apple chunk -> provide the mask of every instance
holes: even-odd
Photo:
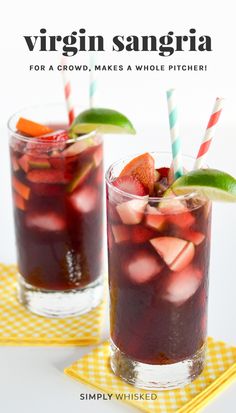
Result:
[[[145,208],[147,204],[148,200],[146,199],[143,200],[139,199],[134,199],[129,201],[120,204],[116,206],[116,209],[119,215],[121,220],[124,224],[131,225],[139,224],[142,221]]]
[[[195,253],[195,248],[193,243],[179,238],[172,237],[168,237],[164,236],[165,237],[158,237],[150,240],[150,242],[157,252],[172,271],[180,271],[189,265],[193,258]]]

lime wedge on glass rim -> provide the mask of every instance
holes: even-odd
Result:
[[[236,202],[236,179],[230,175],[224,172],[214,169],[201,169],[197,170],[194,170],[187,173],[179,178],[172,184],[171,188],[176,195],[184,195],[196,191],[200,191],[209,199],[213,201],[232,202]]]
[[[136,132],[132,124],[126,116],[121,113],[114,110],[102,108],[92,108],[82,112],[76,117],[71,126],[69,132],[70,137],[74,137],[79,134],[86,134],[95,130],[105,134],[111,133],[112,134],[135,134]]]

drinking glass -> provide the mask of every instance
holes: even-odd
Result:
[[[202,372],[205,360],[207,321],[208,275],[210,246],[211,204],[200,192],[177,196],[173,192],[165,197],[142,197],[126,193],[113,185],[113,181],[117,178],[124,167],[133,157],[119,161],[110,166],[106,174],[107,204],[108,255],[109,273],[111,349],[111,367],[114,373],[125,381],[138,387],[146,389],[169,389],[181,387],[191,382]],[[157,169],[171,164],[171,153],[152,153]],[[184,166],[188,170],[193,169],[193,160],[184,156]]]
[[[102,137],[95,131],[72,140],[61,141],[59,137],[51,140],[44,137],[29,137],[17,131],[16,126],[19,116],[48,126],[55,131],[67,129],[67,115],[64,105],[45,105],[25,109],[13,115],[8,122],[10,141],[10,151],[17,257],[19,273],[18,296],[21,303],[34,313],[49,317],[64,317],[86,313],[98,305],[102,298],[103,288],[102,272],[103,224],[103,146]]]

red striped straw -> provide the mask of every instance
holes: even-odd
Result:
[[[71,85],[70,81],[68,77],[68,73],[66,71],[62,70],[62,74],[64,86],[64,92],[66,103],[68,114],[69,125],[71,125],[75,118],[74,107],[72,102],[72,98]],[[62,61],[62,65],[66,64],[65,63],[63,59]]]
[[[204,165],[210,145],[215,134],[217,124],[223,107],[224,99],[222,98],[217,98],[215,102],[211,116],[209,120],[205,134],[198,152],[194,167],[194,169],[199,169]]]

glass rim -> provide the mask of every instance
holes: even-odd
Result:
[[[194,191],[184,194],[178,195],[174,194],[174,196],[159,197],[155,197],[147,195],[145,196],[135,195],[131,194],[120,189],[116,187],[112,184],[114,179],[112,181],[110,175],[115,166],[124,161],[130,159],[132,159],[142,154],[143,153],[138,153],[121,158],[110,165],[105,174],[105,181],[109,188],[110,188],[120,195],[133,199],[137,199],[142,200],[147,197],[149,201],[154,202],[168,202],[178,200],[189,200],[194,198],[200,195],[202,195],[202,191]],[[152,155],[172,155],[172,153],[168,151],[151,151],[147,153],[149,153]],[[183,155],[183,158],[193,161],[196,159],[188,155]]]
[[[65,112],[66,110],[66,106],[65,102],[52,102],[54,103],[38,104],[33,105],[29,106],[26,106],[20,109],[15,112],[8,118],[7,125],[8,131],[12,137],[24,142],[32,142],[32,138],[36,140],[37,138],[37,142],[41,144],[50,145],[58,145],[57,141],[51,142],[43,140],[43,136],[47,136],[49,134],[42,135],[38,137],[30,137],[22,135],[18,132],[12,127],[11,123],[18,115],[20,118],[20,114],[25,111],[32,109],[51,107],[58,106],[62,107],[65,106]],[[65,142],[68,143],[68,144],[83,140],[94,136],[98,134],[100,135],[98,131],[99,130],[94,129],[94,130],[88,133],[82,135],[75,138],[70,138]],[[60,130],[57,131],[62,131],[62,129]],[[56,130],[55,133],[57,132]]]

